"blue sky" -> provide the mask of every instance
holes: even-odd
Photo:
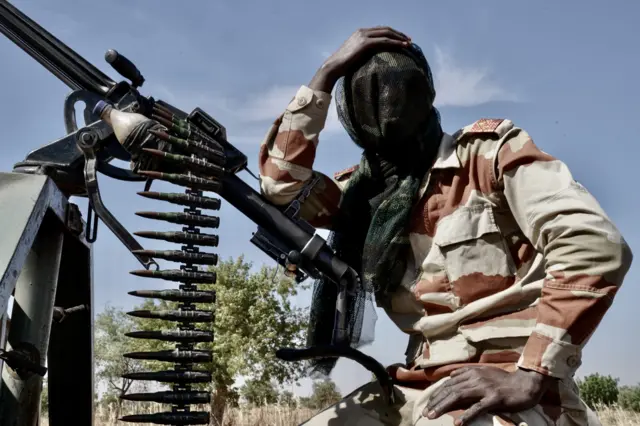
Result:
[[[198,105],[227,126],[229,139],[249,156],[252,169],[256,171],[258,146],[271,121],[283,110],[299,85],[307,83],[323,60],[357,28],[388,24],[411,36],[425,51],[437,80],[437,100],[445,130],[451,132],[482,117],[508,118],[527,130],[542,149],[564,160],[578,180],[594,194],[636,252],[640,244],[636,223],[640,202],[636,189],[638,148],[634,128],[640,114],[639,60],[637,53],[640,31],[634,27],[640,4],[632,1],[498,2],[456,2],[406,1],[402,2],[364,1],[196,1],[17,1],[13,3],[116,80],[118,76],[103,60],[104,51],[112,47],[134,60],[147,80],[141,91],[189,111]],[[0,169],[7,171],[29,151],[63,136],[62,104],[68,89],[9,41],[0,37],[0,125],[2,129]],[[586,349],[579,376],[595,372],[614,375],[625,384],[640,383],[640,370],[635,367],[640,343],[630,337],[636,335],[639,268],[635,262],[612,307]],[[107,302],[127,308],[140,301],[126,295],[129,290],[157,287],[159,283],[130,276],[128,271],[139,268],[136,261],[102,224],[95,250],[94,280],[96,309],[100,311]],[[104,202],[130,231],[159,229],[156,223],[136,217],[133,212],[144,210],[172,211],[172,206],[135,196],[141,185],[111,181],[100,176]],[[243,254],[258,265],[270,261],[248,242],[255,227],[228,205],[222,206],[219,255],[226,258]],[[359,154],[337,122],[333,108],[315,161],[318,169],[330,174],[358,162]],[[406,338],[380,313],[375,342],[364,350],[384,363],[402,362]],[[342,392],[348,392],[369,378],[369,373],[352,363],[342,360],[333,375]],[[299,295],[298,304],[308,305],[309,293]],[[143,241],[146,248],[172,247]],[[78,200],[84,214],[87,200]],[[307,393],[308,381],[298,392]],[[170,188],[156,183],[154,188]]]

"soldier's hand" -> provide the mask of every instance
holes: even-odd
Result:
[[[449,379],[439,388],[432,395],[423,414],[432,420],[448,412],[458,409],[466,409],[463,415],[454,423],[458,426],[470,423],[474,419],[485,413],[510,412],[518,412],[534,407],[540,400],[551,382],[555,379],[533,371],[518,370],[510,373],[496,367],[486,366],[464,367],[452,372]]]
[[[329,57],[318,71],[309,85],[312,89],[330,93],[338,79],[356,68],[371,54],[377,51],[407,47],[411,41],[409,37],[402,33],[390,27],[373,27],[375,28],[360,29],[353,33],[343,44],[338,50]]]

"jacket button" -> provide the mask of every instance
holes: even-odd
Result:
[[[299,106],[304,106],[307,102],[306,98],[302,97],[300,97],[297,102]]]

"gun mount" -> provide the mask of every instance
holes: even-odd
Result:
[[[177,345],[174,351],[122,354],[127,357],[168,361],[176,364],[172,371],[139,373],[134,379],[162,381],[174,385],[170,392],[123,395],[124,399],[172,404],[172,410],[164,413],[132,416],[121,420],[162,424],[209,424],[209,413],[190,411],[190,405],[209,400],[208,392],[194,392],[189,384],[210,379],[207,372],[193,368],[195,364],[211,361],[212,353],[194,349],[195,343],[213,341],[212,333],[195,328],[195,324],[215,321],[213,312],[197,310],[197,303],[215,302],[215,293],[197,289],[199,283],[215,283],[215,274],[198,270],[200,265],[216,265],[217,254],[201,251],[201,247],[218,246],[218,235],[201,232],[201,228],[218,228],[219,217],[202,214],[202,209],[219,210],[223,198],[258,226],[250,241],[286,270],[298,282],[325,275],[339,287],[333,345],[319,348],[283,349],[276,354],[283,360],[292,361],[322,357],[349,357],[377,375],[389,401],[393,401],[392,381],[385,368],[374,360],[349,346],[345,310],[348,298],[360,285],[358,274],[336,256],[324,240],[297,213],[315,182],[303,191],[300,198],[284,208],[272,205],[237,176],[239,172],[247,169],[247,157],[228,141],[225,128],[199,107],[187,113],[163,101],[141,95],[138,89],[146,81],[135,65],[115,50],[108,50],[104,58],[126,81],[115,82],[9,3],[0,0],[0,31],[73,90],[64,101],[64,118],[67,135],[28,154],[24,160],[15,165],[12,175],[41,179],[57,201],[51,203],[64,204],[66,210],[54,209],[87,249],[97,240],[98,219],[110,229],[144,267],[134,275],[178,282],[180,287],[176,290],[129,293],[135,296],[170,300],[179,304],[178,310],[167,312],[134,312],[130,314],[170,320],[179,324],[178,329],[162,335],[153,332],[133,333],[129,337],[169,340]],[[143,212],[140,216],[182,225],[182,230],[175,232],[136,232],[137,237],[158,239],[181,244],[180,250],[146,250],[111,213],[101,200],[98,174],[117,180],[146,183],[140,196],[183,206],[183,212],[169,213]],[[113,129],[98,113],[95,106],[104,101],[118,111],[140,114],[156,127],[140,132],[145,137],[154,137],[166,150],[160,149],[158,144],[137,150],[127,148],[117,139]],[[54,298],[37,298],[27,289],[18,291],[15,275],[8,279],[4,275],[0,291],[0,314],[5,313],[8,296],[16,287],[16,303],[31,300],[34,309],[43,308],[50,328],[52,316],[62,308],[54,309]],[[3,373],[3,387],[0,394],[0,411],[32,421],[34,415],[9,396],[10,389],[22,386],[39,395],[39,389],[21,377]],[[69,413],[83,411],[76,402],[67,404],[57,395],[51,401],[50,426],[77,421]],[[89,199],[86,223],[67,220],[73,209],[66,199],[72,195]],[[59,327],[81,320],[91,329],[91,296],[65,301],[67,306],[88,307]],[[149,191],[155,178],[186,187],[184,193],[162,193]],[[59,277],[46,285],[54,291],[60,284],[60,246],[52,246],[49,251],[57,261],[52,263],[49,276]],[[6,364],[10,372],[44,364],[42,352],[32,359],[13,352],[23,363]],[[145,154],[156,167],[128,170],[109,164],[115,159],[141,164],[140,159]],[[181,264],[179,269],[161,271],[153,258],[170,260]],[[49,330],[46,326],[30,340],[49,341]],[[75,109],[78,102],[84,103],[83,124],[78,124]],[[50,377],[59,377],[62,364],[49,363]],[[9,342],[23,341],[25,337],[12,327]],[[92,389],[91,397],[83,399],[86,413],[92,413]],[[204,192],[215,192],[220,198],[207,197]],[[54,400],[61,407],[66,404],[67,410],[53,407]],[[63,349],[55,348],[58,358]],[[63,350],[74,351],[71,344]],[[10,424],[0,418],[0,425]],[[46,343],[39,350],[47,351]]]

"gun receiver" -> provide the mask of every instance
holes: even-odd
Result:
[[[67,135],[60,139],[28,154],[25,160],[15,165],[14,172],[46,174],[51,177],[66,195],[84,196],[89,199],[88,223],[93,229],[88,234],[89,240],[95,240],[97,220],[91,221],[93,211],[147,269],[155,262],[135,239],[111,214],[101,201],[97,177],[97,171],[114,179],[129,181],[147,181],[146,192],[151,184],[150,173],[143,175],[108,164],[113,159],[130,161],[132,157],[116,139],[112,129],[92,111],[99,101],[106,101],[121,111],[138,113],[154,120],[159,109],[177,120],[202,140],[222,150],[224,154],[223,174],[216,179],[215,191],[259,227],[250,241],[288,271],[299,282],[309,277],[326,276],[339,286],[334,335],[335,347],[311,348],[298,352],[290,350],[280,353],[284,359],[292,361],[317,357],[332,357],[347,356],[357,361],[376,374],[391,402],[393,398],[391,379],[380,364],[354,350],[346,350],[347,343],[346,304],[348,294],[359,287],[359,274],[337,257],[313,227],[298,217],[299,208],[314,182],[303,193],[302,197],[283,209],[271,204],[236,175],[247,168],[247,157],[228,141],[225,128],[200,108],[196,108],[189,114],[165,102],[141,95],[137,89],[144,83],[144,78],[134,64],[114,50],[109,50],[104,58],[119,73],[130,81],[115,82],[63,43],[7,2],[0,0],[0,31],[73,90],[64,102],[64,116]],[[83,127],[76,124],[75,104],[81,101],[85,103]],[[189,192],[181,198],[183,204],[192,196]],[[188,172],[186,176],[191,181],[197,180]],[[195,195],[200,200],[205,200],[201,195]]]

